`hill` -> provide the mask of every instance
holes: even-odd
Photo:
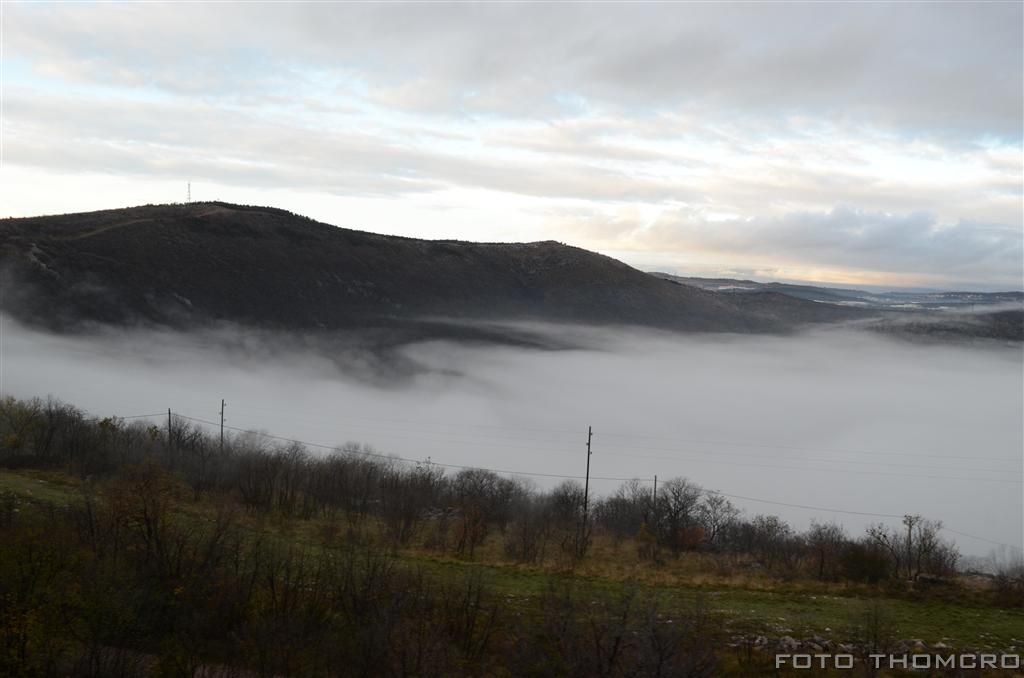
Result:
[[[883,310],[918,311],[972,310],[1024,304],[1024,291],[986,292],[954,291],[869,291],[804,284],[795,284],[774,282],[764,283],[741,279],[685,277],[655,271],[652,275],[702,289],[732,295],[740,295],[768,291],[773,291],[792,297],[811,301]]]
[[[769,290],[741,300],[649,275],[609,257],[551,241],[512,244],[420,240],[338,228],[278,209],[215,203],[146,206],[77,214],[11,219],[0,222],[0,260],[5,286],[3,309],[26,323],[70,331],[88,324],[189,326],[224,321],[267,328],[291,330],[426,326],[431,319],[509,321],[524,320],[631,325],[690,331],[781,332],[803,323],[840,320],[858,316],[858,310],[799,300]]]

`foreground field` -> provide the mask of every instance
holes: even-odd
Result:
[[[31,536],[35,555],[46,552],[46,534],[17,532],[17,524],[52,513],[83,515],[118,508],[148,525],[135,546],[129,543],[132,524],[126,521],[121,539],[126,563],[142,549],[154,549],[139,573],[168,580],[174,605],[186,605],[189,576],[196,575],[197,547],[213,534],[235,532],[234,555],[259,544],[265,558],[283,557],[282,567],[315,568],[340,554],[370,596],[362,603],[386,606],[394,591],[373,592],[372,570],[402,573],[400,589],[414,585],[426,601],[429,591],[462,600],[463,647],[457,660],[420,659],[395,673],[402,675],[505,674],[564,675],[581,653],[597,663],[575,674],[631,675],[617,669],[616,651],[626,656],[625,639],[647,631],[655,642],[663,629],[679,624],[677,642],[692,642],[683,674],[667,654],[664,675],[775,675],[775,652],[868,653],[1019,652],[1024,645],[1024,611],[994,606],[987,591],[954,583],[924,588],[898,583],[866,585],[784,580],[765,574],[742,559],[727,561],[709,554],[691,553],[649,561],[638,558],[636,544],[597,534],[586,558],[554,557],[545,566],[516,563],[502,557],[499,537],[484,539],[471,560],[422,547],[416,538],[407,547],[387,543],[371,520],[361,523],[357,532],[345,527],[339,517],[296,518],[247,512],[230,496],[206,495],[196,499],[166,473],[97,482],[54,471],[0,470],[3,525],[14,533],[9,556]],[[13,619],[6,627],[8,652],[30,654],[33,643],[53,654],[51,669],[93,642],[94,675],[194,674],[201,667],[231,667],[242,675],[272,675],[283,670],[302,675],[330,675],[330,670],[298,658],[259,665],[260,652],[238,654],[214,643],[185,661],[168,662],[166,648],[178,631],[168,629],[92,637],[74,625],[58,647],[32,635],[50,614],[42,603],[21,625]],[[556,642],[560,647],[543,649],[516,669],[500,657],[524,643]],[[26,575],[24,563],[7,561],[3,572],[6,595],[18,598],[9,578]],[[102,657],[127,639],[135,662],[122,658],[116,671]],[[95,566],[103,549],[119,548],[112,543],[62,566],[70,573],[83,566]],[[146,529],[165,531],[164,544],[144,534]],[[258,594],[248,615],[266,612]],[[60,592],[70,583],[54,578],[50,586]],[[177,637],[178,655],[193,641]],[[88,602],[89,593],[76,584],[74,592]],[[274,578],[282,571],[271,567],[262,576]],[[166,510],[164,517],[146,516],[145,511]],[[135,601],[117,609],[129,616]],[[120,620],[128,631],[134,624],[130,617]],[[791,675],[816,675],[794,670]]]

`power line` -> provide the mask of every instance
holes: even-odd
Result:
[[[1024,552],[1024,548],[978,536],[954,530],[943,525],[939,529],[961,536],[986,542],[991,544],[1003,546],[1018,551]]]
[[[900,473],[880,471],[864,471],[803,466],[785,466],[774,463],[760,464],[749,462],[736,462],[675,456],[671,457],[612,451],[602,453],[611,456],[658,459],[670,461],[767,468],[830,473],[847,473],[950,480],[967,480],[1016,484],[1024,484],[1018,481],[1001,478],[988,478],[949,476],[916,473]],[[798,457],[775,457],[781,460],[880,467],[887,466],[899,468],[918,468],[919,465],[837,459]],[[389,434],[394,438],[421,441],[425,438],[466,445],[483,444],[474,439],[455,436],[440,436],[434,433],[421,431],[416,432],[399,429],[404,435]],[[641,447],[637,448],[619,448],[630,450],[635,449],[658,450],[691,454],[763,459],[763,456],[740,453],[683,449]],[[1015,473],[1018,469],[986,468],[967,468],[944,466],[930,466],[933,470],[950,471],[972,471],[1004,474]],[[555,448],[542,449],[534,446],[528,448],[518,445],[487,443],[489,447],[499,446],[519,450],[542,451],[566,455],[572,454],[563,449]],[[529,439],[486,436],[491,439],[533,442]],[[568,441],[538,441],[559,445],[568,444]],[[393,430],[382,427],[368,427],[374,430]]]
[[[833,453],[889,457],[902,456],[935,459],[955,459],[971,461],[1008,461],[1019,462],[1024,461],[1021,457],[1004,457],[953,455],[934,455],[922,453],[887,451],[869,451],[846,448],[842,449],[715,440],[693,439],[644,434],[631,434],[610,432],[606,433],[602,429],[602,436],[618,438],[663,440],[682,444],[716,445],[800,451]],[[363,421],[376,421],[415,427],[392,429],[382,427],[353,424],[377,430],[415,431],[419,434],[425,426],[446,426],[435,422],[423,422],[364,416],[347,416],[337,417],[331,413],[331,420],[352,422]],[[461,429],[470,428],[516,432],[525,431],[551,433],[567,436],[570,440],[557,442],[570,442],[577,432],[564,429],[513,427],[477,424],[461,423],[457,425],[461,435],[465,435]],[[538,438],[498,436],[489,436],[477,434],[472,437],[519,440],[537,442]],[[281,414],[281,410],[277,408],[248,407],[249,410]],[[665,450],[665,448],[651,448],[631,445],[631,449]],[[320,421],[317,419],[305,418],[306,421]]]
[[[611,450],[601,453],[608,456],[664,460],[669,461],[732,466],[741,466],[830,473],[847,473],[931,479],[961,480],[1023,484],[1019,481],[1002,478],[984,478],[889,472],[779,465],[774,463],[764,464],[687,457],[638,454]],[[907,464],[810,457],[774,457],[789,461],[880,467],[907,468],[918,468],[913,464]],[[763,456],[733,452],[647,447],[629,447],[620,449],[632,450],[636,449],[691,454],[763,459]],[[418,441],[424,437],[467,445],[478,444],[476,440],[461,437],[441,436],[422,431],[413,436],[393,436]],[[1016,472],[1016,469],[977,468],[966,468],[943,466],[930,466],[931,469],[943,471],[967,471],[997,473]],[[506,444],[502,447],[519,450],[544,451],[566,455],[571,454],[561,449],[541,449],[534,446],[527,448],[517,445]],[[532,439],[523,439],[493,436],[486,436],[492,439],[528,442]],[[163,415],[159,413],[150,415],[135,415],[119,418],[128,419]],[[246,431],[250,429],[227,427],[233,430]],[[536,441],[557,444],[559,441]],[[218,425],[217,423],[204,420],[207,424]],[[325,448],[333,449],[332,445]]]
[[[855,511],[798,504],[763,499],[740,495],[730,494],[715,490],[704,490],[710,494],[714,494],[730,498],[795,508],[853,515],[893,518],[902,518],[904,514],[893,514]]]
[[[921,457],[931,459],[957,459],[973,461],[979,460],[994,461],[1022,461],[1022,457],[990,457],[955,455],[934,455],[923,453],[917,453],[886,451],[875,452],[845,448],[820,448],[791,445],[781,445],[713,440],[680,439],[662,436],[657,436],[641,434],[629,434],[609,433],[601,435],[623,438],[643,438],[687,443],[731,446],[801,451],[820,452],[818,451],[861,455],[880,456],[890,457],[895,456]]]
[[[578,435],[578,432],[565,429],[544,428],[521,426],[503,426],[466,423],[459,423],[458,428],[472,428],[505,431],[523,431],[558,434],[569,437]],[[419,428],[423,426],[446,426],[435,422],[423,422],[366,416],[336,416],[332,413],[323,416],[329,416],[333,419],[341,421],[355,421],[360,420],[409,425]],[[267,412],[279,414],[280,410],[276,408],[263,408],[250,406],[245,409],[261,412]]]
[[[502,446],[514,449],[525,449],[518,445],[508,445],[507,441],[564,445],[571,444],[571,440],[559,441],[543,439],[502,436],[485,436],[461,433],[457,436],[438,435],[434,432],[401,428],[397,429],[356,424],[360,428],[369,428],[374,431],[400,431],[399,435],[388,434],[393,437],[419,441],[428,438],[466,444],[483,444],[477,439],[506,441]],[[771,458],[793,461],[880,467],[909,468],[920,468],[920,463],[908,464],[816,457],[796,457],[779,455]],[[618,447],[622,450],[643,450],[676,452],[691,454],[760,459],[765,460],[764,455],[736,452],[725,452],[718,450],[702,450],[686,448],[638,447]],[[1018,469],[988,468],[967,468],[955,466],[928,466],[933,470],[958,471],[970,471],[1000,473],[1014,472]],[[674,461],[691,461],[686,459],[609,450],[601,453],[605,455],[625,457],[659,459]],[[530,450],[567,454],[564,450],[547,448],[546,451],[531,445]],[[492,442],[486,442],[489,447],[497,446]],[[975,459],[987,459],[982,456]]]
[[[467,470],[482,470],[501,474],[565,479],[584,480],[586,476],[533,472],[515,471],[477,466],[449,464],[433,461],[418,460],[394,455],[359,451],[360,455],[414,464],[427,464],[440,467]],[[226,429],[252,434],[267,438],[329,450],[338,450],[339,446],[325,445],[297,439],[274,435],[262,432],[225,425]],[[650,479],[630,477],[589,476],[593,479],[624,482],[632,480],[637,480],[648,483]],[[175,415],[187,420],[195,421],[213,426],[220,426],[217,422],[175,413]]]
[[[903,518],[902,514],[893,514],[850,510],[784,502],[728,493],[716,490],[705,490],[707,493],[740,500],[799,509],[851,515],[886,518]],[[451,464],[429,461],[430,465],[446,468],[465,470],[484,470],[499,474],[577,480],[586,479],[587,476],[518,471]],[[331,446],[245,429],[203,419],[174,413],[184,419],[246,433],[251,433],[268,438],[323,449],[336,450],[338,446]],[[1024,551],[1021,547],[963,532],[942,525],[940,529],[960,536],[1020,551]],[[394,455],[388,455],[361,451],[362,455],[407,463],[419,464],[423,462]],[[640,482],[656,482],[656,478],[633,478],[598,476],[590,476],[597,480],[626,482],[633,480]],[[120,416],[114,418],[125,420],[163,416],[163,412]],[[751,445],[759,447],[786,449],[799,449],[767,445]],[[646,455],[651,458],[673,460],[677,459]],[[689,461],[706,462],[711,460],[692,460],[680,459],[680,461]],[[820,460],[842,463],[854,463],[837,460]],[[913,476],[915,477],[946,478],[942,476]],[[804,469],[822,471],[839,471],[830,469]],[[610,436],[627,437],[620,434],[601,434]],[[99,421],[102,417],[91,417],[90,420]],[[787,467],[772,466],[772,468],[793,468]],[[620,454],[616,456],[641,456]],[[656,438],[656,436],[632,436]],[[908,474],[884,474],[888,475],[910,475]]]
[[[790,461],[798,461],[860,465],[867,466],[879,466],[901,468],[920,468],[922,464],[908,464],[864,461],[828,458],[779,456],[772,456],[771,459],[778,459]],[[639,449],[672,452],[681,452],[689,454],[698,454],[759,459],[767,459],[764,455],[685,449],[634,447],[629,447],[628,450]],[[1000,473],[1004,473],[1017,471],[1017,469],[1003,469],[928,465],[928,469],[937,470],[960,471],[976,471]],[[608,452],[603,454],[627,457],[672,460],[677,458],[657,455],[635,454]]]
[[[1001,478],[983,478],[968,476],[950,476],[926,474],[898,473],[883,471],[876,471],[793,466],[764,463],[742,462],[682,457],[661,457],[670,461],[743,467],[754,467],[778,470],[787,470],[806,471],[818,473],[830,473],[900,477],[962,481],[989,482],[1022,485],[1024,481]],[[287,439],[291,441],[331,450],[338,446],[313,444],[300,440]],[[531,451],[545,451],[534,447],[526,447],[510,445],[503,445],[508,448]],[[961,469],[966,471],[973,470],[1005,473],[1009,470],[999,469]],[[403,436],[414,441],[421,441],[430,435]],[[219,426],[219,423],[195,418],[190,418],[214,426]],[[235,431],[250,432],[253,430],[236,427],[225,427]],[[470,444],[475,444],[474,441],[467,441],[449,437],[448,440]],[[556,449],[547,451],[559,454],[571,454],[564,450]],[[620,454],[616,456],[639,457],[644,456]],[[617,454],[610,451],[610,455]],[[949,468],[948,470],[962,470]]]
[[[128,420],[132,419],[149,418],[160,416],[164,416],[165,413],[160,412],[158,413],[131,415],[122,416],[120,415],[116,415],[109,417],[87,417],[86,421],[100,421],[107,418],[112,419]]]
[[[510,470],[442,463],[430,460],[426,462],[392,455],[360,451],[360,455],[419,465],[425,463],[436,467],[464,470],[481,470],[504,475],[580,480],[587,477],[562,474],[514,471]],[[851,510],[792,503],[753,497],[705,489],[704,492],[740,500],[799,509],[858,516],[902,519],[906,514],[894,514]],[[331,446],[225,425],[227,429],[257,435],[263,437],[322,449],[337,450],[339,446]],[[958,535],[1017,550],[1024,550],[1014,545],[954,530],[942,525],[940,529]],[[600,476],[588,476],[596,480],[625,482],[632,481],[657,483],[657,476],[650,478],[633,477],[629,478]],[[215,426],[220,423],[176,413],[179,418]],[[157,415],[138,415],[142,416],[159,416]]]
[[[704,464],[756,467],[784,470],[794,470],[824,473],[835,473],[920,478],[925,479],[962,480],[1011,484],[1022,484],[1022,481],[998,478],[959,477],[924,474],[894,473],[881,471],[865,471],[845,469],[833,469],[799,466],[789,466],[774,464],[763,464],[680,457],[669,457],[654,455],[637,455],[610,451],[602,454],[614,456],[657,459],[662,460]],[[337,446],[323,445],[301,440],[259,433],[267,437],[329,450],[335,450]],[[585,476],[516,472],[509,472],[539,477],[553,477],[573,479],[585,479]],[[873,463],[830,459],[807,459],[821,463],[834,463],[868,465]],[[966,470],[999,473],[1005,473],[1007,469],[960,469],[952,467],[934,467],[940,470]],[[753,456],[734,453],[705,452],[693,450],[679,450],[687,453],[702,454],[721,454],[733,456]],[[125,419],[147,418],[164,415],[163,413],[120,416],[116,418]],[[221,423],[178,414],[177,416],[218,427]],[[241,432],[256,432],[248,429],[224,425],[228,429]],[[450,440],[470,444],[475,442],[456,438],[446,438]],[[610,480],[629,480],[633,478],[601,478],[595,476],[595,479]],[[906,465],[877,463],[876,466],[910,466]],[[668,451],[674,451],[667,448],[626,448],[630,449],[658,449]],[[453,468],[479,468],[465,466],[447,465]],[[380,455],[386,458],[401,459],[394,455]],[[505,446],[517,449],[538,449],[515,446]],[[547,450],[549,451],[565,453],[559,450]],[[796,458],[787,458],[791,460],[800,460]],[[415,463],[415,460],[405,460]]]

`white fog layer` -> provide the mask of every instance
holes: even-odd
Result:
[[[620,478],[687,477],[710,490],[779,502],[879,514],[919,513],[957,531],[1022,546],[1022,451],[1024,447],[1024,360],[1019,346],[916,345],[850,331],[823,331],[796,337],[763,337],[572,330],[573,342],[588,348],[556,351],[426,341],[396,350],[402,365],[419,364],[403,378],[371,379],[375,364],[354,350],[332,360],[303,349],[268,349],[267,338],[129,333],[88,338],[47,335],[3,319],[2,394],[22,398],[51,395],[99,416],[173,412],[216,422],[221,398],[227,400],[226,421],[231,431],[252,429],[330,447],[353,440],[401,457],[529,474],[583,476],[587,427],[594,427],[591,488],[601,496],[614,490]],[[802,529],[813,519],[840,521],[854,537],[878,517],[821,512],[734,498],[748,514],[774,513]],[[989,543],[947,532],[966,554],[986,554],[994,547]],[[542,475],[533,478],[543,488],[559,481]]]

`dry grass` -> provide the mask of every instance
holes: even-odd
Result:
[[[984,591],[953,587],[961,599],[923,598],[915,601],[899,590],[846,583],[821,582],[810,579],[783,579],[756,567],[748,557],[696,552],[682,553],[678,559],[666,554],[657,562],[641,560],[631,540],[616,543],[606,535],[596,534],[588,556],[577,562],[552,544],[543,564],[515,563],[504,557],[503,536],[494,530],[476,551],[472,560],[424,547],[427,530],[421,530],[408,547],[391,550],[400,561],[436,577],[458,577],[470,570],[482,573],[496,594],[518,599],[542,594],[553,579],[566,579],[578,586],[613,592],[625,585],[638,585],[665,599],[692,600],[702,596],[723,617],[730,632],[772,635],[821,635],[841,641],[859,611],[876,600],[882,600],[900,636],[979,649],[1024,648],[1024,611],[999,609],[983,604]],[[357,536],[351,534],[343,516],[305,520],[245,512],[230,496],[192,502],[189,495],[178,504],[178,515],[191,520],[207,520],[226,506],[236,511],[237,522],[255,535],[277,539],[311,550],[347,547],[356,538],[361,543],[389,549],[381,522],[366,517]],[[0,471],[0,493],[25,501],[65,505],[78,500],[84,482],[60,472]]]

